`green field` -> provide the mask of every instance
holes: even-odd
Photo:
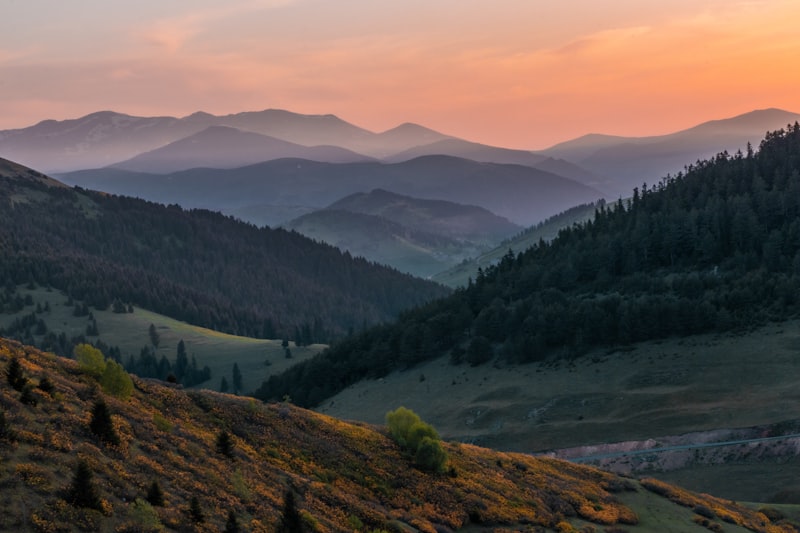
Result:
[[[207,365],[211,370],[212,379],[194,387],[218,390],[222,376],[226,378],[232,388],[232,372],[234,363],[238,364],[243,378],[243,392],[251,392],[273,373],[279,373],[294,364],[318,353],[324,346],[318,344],[300,348],[290,341],[291,359],[287,359],[280,340],[266,340],[235,336],[192,325],[136,307],[133,313],[113,313],[110,309],[105,311],[90,310],[97,323],[100,337],[86,337],[93,342],[98,339],[110,346],[119,346],[125,361],[129,355],[137,356],[142,348],[150,345],[149,329],[150,323],[155,326],[160,338],[156,353],[157,357],[164,355],[172,362],[175,358],[179,341],[183,339],[189,359],[194,356],[200,368]],[[36,309],[37,304],[43,307],[48,303],[50,310],[38,314],[46,323],[50,331],[63,332],[69,337],[85,334],[89,322],[87,317],[74,317],[72,306],[66,306],[67,297],[61,292],[43,288],[29,289],[20,286],[17,291],[23,298],[30,294],[33,303],[17,314],[0,314],[0,327],[5,327],[18,317],[29,314]]]

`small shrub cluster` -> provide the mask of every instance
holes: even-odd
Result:
[[[416,463],[422,469],[434,472],[443,472],[448,459],[447,453],[442,446],[439,435],[431,425],[422,421],[418,415],[411,410],[404,407],[399,408],[386,414],[386,420],[391,436],[400,446],[413,455]]]

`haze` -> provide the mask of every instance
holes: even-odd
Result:
[[[800,3],[792,0],[719,1],[675,0],[666,2],[565,0],[557,3],[525,0],[468,1],[310,0],[186,0],[125,2],[41,0],[3,0],[0,9],[0,129],[29,126],[41,120],[74,118],[103,108],[136,115],[186,115],[199,110],[220,114],[277,107],[301,113],[330,113],[377,132],[409,120],[474,141],[535,150],[590,132],[640,136],[664,133],[759,108],[774,107],[798,111],[800,40],[797,36]]]

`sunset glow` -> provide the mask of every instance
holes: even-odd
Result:
[[[199,110],[217,114],[276,108],[303,113],[329,113],[376,132],[410,121],[474,141],[535,150],[592,131],[626,136],[664,133],[770,106],[800,112],[800,3],[793,0],[699,1],[680,0],[657,3],[622,0],[600,3],[578,0],[549,3],[528,0],[468,1],[463,0],[417,1],[234,0],[227,2],[188,0],[118,3],[101,1],[11,0],[0,3],[0,129],[25,127],[47,118],[66,119],[105,109],[136,115],[186,115]]]

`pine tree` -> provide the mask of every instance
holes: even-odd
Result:
[[[242,391],[243,387],[242,375],[237,363],[234,363],[233,368],[233,385],[234,393],[238,395]]]
[[[77,465],[71,485],[67,493],[67,501],[72,505],[76,507],[89,508],[99,510],[103,508],[96,488],[92,481],[93,474],[86,461],[80,460]]]
[[[104,401],[100,398],[94,405],[92,412],[92,418],[90,422],[90,430],[104,442],[115,446],[120,444],[120,439],[114,428],[109,409]]]
[[[303,533],[303,528],[302,519],[296,507],[295,495],[293,491],[287,490],[285,494],[283,511],[282,512],[281,520],[277,530],[280,533]]]
[[[233,455],[234,445],[232,439],[229,433],[223,430],[218,435],[216,441],[216,451],[221,454],[228,458],[232,458],[235,456]]]
[[[17,391],[22,391],[27,383],[28,379],[24,376],[21,364],[18,357],[14,356],[10,360],[6,369],[7,382]]]
[[[240,533],[240,527],[236,515],[233,510],[229,510],[228,517],[226,523],[225,529],[225,533]]]
[[[148,490],[146,497],[147,502],[153,506],[162,507],[165,505],[165,501],[163,493],[158,482],[154,480],[151,484]]]
[[[205,522],[205,517],[201,508],[198,498],[195,496],[193,496],[190,501],[190,505],[189,512],[192,521],[199,524]]]

